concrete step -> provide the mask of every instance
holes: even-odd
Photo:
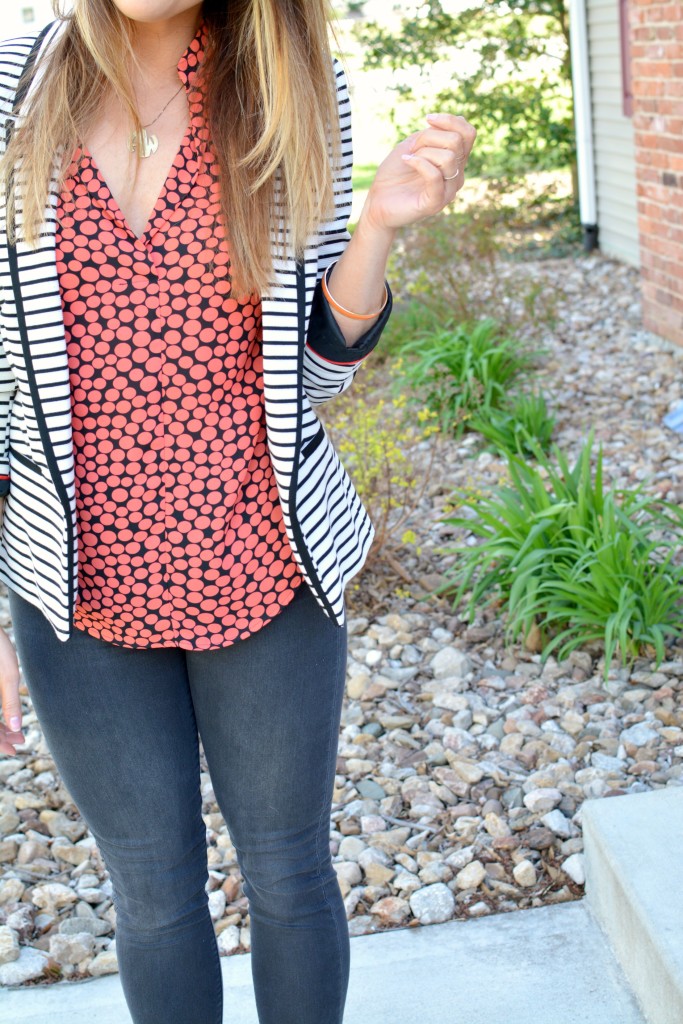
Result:
[[[475,920],[388,931],[351,939],[351,974],[344,1024],[647,1024],[611,950],[584,900],[570,903],[508,913]],[[118,974],[88,981],[9,989],[0,992],[0,1019],[25,1024],[130,1024]],[[257,1024],[249,954],[222,957],[225,1024]]]
[[[683,1020],[683,787],[671,786],[662,789],[612,798],[586,801],[582,808],[586,861],[586,898],[592,911],[608,938],[649,1024],[681,1024]]]

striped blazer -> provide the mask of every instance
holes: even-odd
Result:
[[[287,259],[274,256],[279,230],[273,229],[274,279],[262,297],[263,384],[267,437],[289,542],[307,583],[325,614],[342,627],[345,621],[344,584],[361,569],[374,536],[373,526],[314,408],[348,389],[362,361],[375,346],[391,311],[391,294],[382,316],[356,344],[348,348],[320,288],[324,269],[341,255],[350,238],[347,228],[351,207],[352,146],[348,87],[341,63],[334,59],[343,155],[334,169],[335,214],[308,239],[303,258],[296,260],[289,246]],[[55,253],[57,175],[61,153],[56,155],[39,243],[35,250],[22,241],[22,172],[15,171],[17,246],[8,245],[4,199],[0,210],[0,494],[6,494],[0,541],[0,580],[43,611],[61,641],[70,638],[77,591],[78,547],[70,388],[65,331]],[[42,57],[55,43],[65,23],[52,22],[40,32],[0,42],[0,116],[6,125],[0,143],[4,148],[40,75]],[[25,66],[34,68],[33,80],[17,95],[19,81]],[[282,224],[282,212],[276,205],[276,217]]]

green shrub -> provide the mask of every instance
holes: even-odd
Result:
[[[469,420],[468,425],[470,430],[478,432],[490,442],[493,447],[502,451],[522,455],[534,455],[534,442],[540,446],[542,450],[547,451],[551,441],[556,418],[549,413],[545,397],[540,393],[528,395],[522,394],[514,398],[506,405],[499,409],[492,409],[487,416],[477,415]]]
[[[503,404],[509,389],[523,371],[531,366],[534,354],[524,350],[515,336],[504,335],[500,324],[491,317],[476,323],[467,322],[458,324],[448,320],[441,329],[422,330],[404,342],[399,349],[400,359],[396,364],[398,375],[393,386],[406,396],[409,405],[420,404],[437,416],[442,432],[460,436],[474,413],[487,414]]]
[[[498,600],[508,613],[507,636],[511,641],[528,636],[534,626],[540,627],[543,659],[553,652],[561,659],[586,642],[601,640],[605,646],[605,675],[616,652],[625,663],[644,650],[662,661],[666,637],[680,632],[683,622],[681,603],[682,566],[674,563],[683,524],[683,511],[677,506],[646,496],[640,487],[629,490],[603,489],[602,451],[598,453],[595,474],[591,472],[592,431],[573,468],[560,450],[553,445],[554,464],[537,444],[533,453],[539,465],[527,464],[519,455],[508,454],[509,481],[486,496],[463,496],[458,504],[462,514],[446,515],[442,521],[469,531],[482,542],[474,547],[461,545],[445,551],[457,556],[436,593],[451,593],[456,608],[469,591],[467,607],[471,621],[484,600]]]

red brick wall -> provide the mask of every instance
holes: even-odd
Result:
[[[683,345],[683,0],[630,0],[631,60],[639,225],[642,266],[643,311],[646,328],[660,335]]]

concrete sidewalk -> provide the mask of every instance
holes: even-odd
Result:
[[[402,929],[351,939],[351,975],[344,1024],[646,1024],[604,935],[583,901],[509,913],[476,920]],[[87,981],[0,991],[0,1019],[15,1024],[130,1024],[118,974]],[[225,1024],[257,1024],[249,954],[222,957]]]

